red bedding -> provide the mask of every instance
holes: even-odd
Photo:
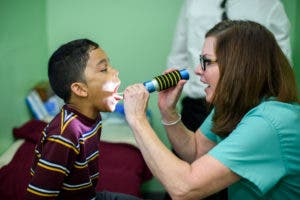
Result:
[[[140,189],[142,183],[152,178],[152,175],[145,163],[139,150],[132,145],[123,143],[113,143],[102,141],[101,140],[99,149],[100,153],[99,166],[100,178],[96,189],[97,191],[106,190],[116,192],[120,192],[137,196],[142,198]],[[25,142],[20,147],[9,164],[0,169],[0,198],[7,200],[22,200],[25,191],[30,178],[29,170],[31,165],[35,145],[39,140],[41,132],[46,125],[46,123],[38,120],[31,120],[19,128],[13,128],[13,135],[17,138],[24,138]]]

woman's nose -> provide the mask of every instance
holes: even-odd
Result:
[[[201,75],[203,74],[203,70],[202,69],[201,64],[198,64],[194,71],[196,73],[194,74]]]

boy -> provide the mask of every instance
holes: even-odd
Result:
[[[103,192],[96,194],[95,189],[98,179],[99,174],[98,169],[98,159],[99,155],[98,148],[102,124],[100,112],[113,112],[117,103],[122,97],[116,94],[121,82],[118,77],[119,72],[110,66],[109,60],[105,52],[94,42],[87,39],[75,40],[63,45],[53,53],[48,64],[48,73],[49,81],[53,90],[65,103],[61,111],[47,126],[42,133],[43,137],[35,150],[35,156],[31,170],[32,179],[29,184],[25,195],[26,199],[78,199],[82,200],[89,199],[110,199],[114,198],[123,199],[138,199],[132,196],[115,193]]]

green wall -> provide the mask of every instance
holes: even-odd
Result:
[[[291,37],[292,55],[293,63],[294,71],[295,71],[298,85],[299,97],[300,95],[300,40],[299,36],[300,30],[300,23],[299,25],[300,19],[300,12],[299,14],[300,6],[300,1],[298,0],[282,0],[283,3],[287,14],[290,20],[291,24]]]
[[[295,69],[297,76],[298,86],[299,96],[300,94],[300,39],[299,35],[300,31],[300,12],[299,14],[300,6],[300,1],[297,1],[296,9],[298,12],[295,19],[294,18],[295,24],[295,30],[294,34],[295,36],[295,40],[293,42],[294,46],[293,51],[294,49],[294,53],[293,56],[295,65]],[[297,21],[297,25],[296,23]],[[297,34],[297,38],[296,36]]]
[[[183,0],[162,0],[158,1],[140,0],[49,0],[42,1],[38,0],[0,0],[0,82],[2,86],[2,95],[0,107],[1,114],[0,119],[0,155],[13,141],[11,133],[13,127],[21,125],[30,119],[30,114],[25,104],[25,98],[31,87],[39,81],[47,79],[47,60],[51,53],[61,44],[74,39],[86,37],[96,41],[109,55],[112,65],[120,71],[120,77],[122,81],[121,90],[133,83],[142,82],[160,74],[165,68],[166,58],[170,49],[178,13]],[[296,0],[282,0],[292,24],[291,31],[294,68],[297,74],[299,87],[300,85],[300,38],[295,36],[300,30],[300,14],[295,11],[300,10],[300,2]],[[154,128],[165,144],[169,145],[160,122],[160,117],[157,105],[157,94],[151,94],[149,105],[154,117],[153,124]],[[162,186],[154,179],[143,186],[145,190],[162,191]]]
[[[0,81],[1,88],[0,113],[0,154],[13,142],[12,133],[12,127],[18,126],[29,120],[30,115],[25,103],[25,97],[32,86],[40,80],[46,78],[45,68],[47,59],[47,50],[45,18],[45,2],[38,0],[30,0],[26,1],[18,0],[1,0],[0,3]]]

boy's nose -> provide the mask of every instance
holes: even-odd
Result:
[[[117,69],[113,68],[115,75],[116,76],[120,75],[119,74],[119,71]]]

